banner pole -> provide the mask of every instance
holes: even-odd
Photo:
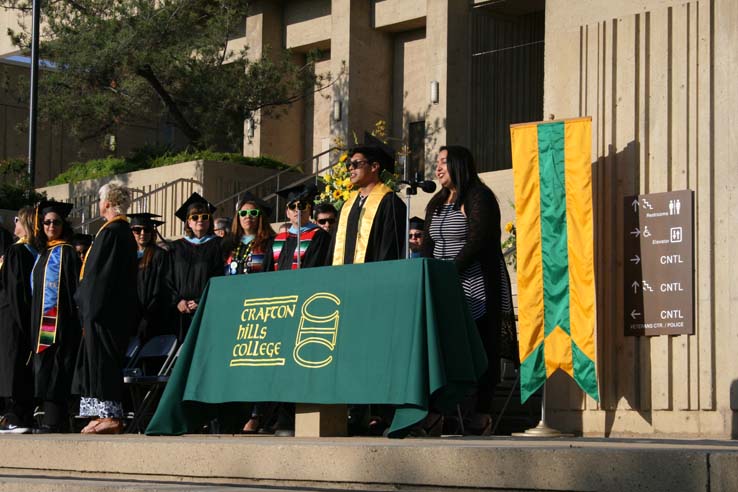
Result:
[[[543,387],[543,392],[541,406],[541,419],[538,424],[538,425],[523,432],[513,433],[512,436],[517,437],[545,437],[550,438],[573,437],[573,434],[568,433],[564,433],[547,425],[546,410],[547,382],[544,382]]]

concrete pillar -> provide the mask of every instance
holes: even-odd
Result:
[[[260,111],[255,114],[253,130],[249,129],[251,124],[248,120],[244,122],[244,132],[243,155],[253,157],[268,155],[289,164],[297,164],[303,160],[303,118],[304,104],[302,100],[287,106],[285,113],[278,107],[273,115],[264,114]],[[265,1],[255,2],[246,21],[246,43],[249,49],[248,54],[250,59],[256,60],[265,55],[280,56],[284,45],[284,29],[282,17],[282,7],[279,2]],[[293,62],[297,64],[304,63],[304,57],[294,55]],[[251,131],[254,136],[248,136]]]
[[[431,169],[439,146],[446,144],[470,145],[469,119],[470,75],[470,55],[469,42],[470,2],[463,2],[452,0],[436,0],[427,2],[426,33],[426,46],[427,72],[429,83],[427,90],[430,101],[430,84],[438,82],[438,103],[430,102],[426,122],[426,162],[432,164],[425,169]]]
[[[340,137],[349,145],[354,145],[353,131],[361,142],[364,130],[371,130],[378,120],[391,121],[393,47],[391,35],[374,29],[372,21],[372,2],[368,0],[332,0],[332,8],[331,71],[334,77],[340,75],[340,79],[333,87],[333,99],[340,102],[342,112],[340,121],[331,116],[331,134]]]

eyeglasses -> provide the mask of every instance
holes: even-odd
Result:
[[[132,232],[136,234],[151,233],[153,229],[137,226],[133,227],[131,227]]]
[[[333,218],[323,218],[321,219],[317,219],[317,223],[321,225],[325,225],[326,223],[331,225],[335,223],[337,219]]]
[[[57,219],[52,219],[54,220],[49,219],[51,220],[44,220],[43,223],[44,226],[52,226],[50,225],[56,226],[60,226],[62,223],[62,221]]]
[[[253,217],[255,218],[261,215],[261,210],[257,209],[244,209],[238,211],[238,216],[242,218],[247,217]]]
[[[188,218],[189,220],[197,222],[198,221],[206,221],[210,220],[211,215],[208,213],[203,213],[199,214],[191,214]]]
[[[309,203],[305,203],[298,201],[294,202],[292,202],[287,205],[287,209],[294,211],[296,208],[300,210],[304,210],[307,208],[308,204]]]
[[[417,233],[410,233],[409,235],[409,239],[419,239],[423,237],[423,233],[421,232]]]
[[[351,160],[347,161],[346,166],[348,170],[358,169],[358,168],[363,166],[369,163],[369,161],[365,159],[361,160],[359,159],[355,159],[357,160]]]

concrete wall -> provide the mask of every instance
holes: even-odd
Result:
[[[429,97],[429,82],[426,69],[427,61],[425,57],[426,47],[425,32],[424,28],[397,34],[394,40],[394,64],[392,133],[394,137],[407,140],[409,123],[425,120],[430,106]]]
[[[733,321],[738,313],[738,271],[731,254],[738,237],[736,184],[738,140],[734,131],[738,98],[734,87],[738,72],[735,47],[738,43],[738,3],[732,0],[678,1],[657,0],[623,1],[593,0],[575,8],[566,0],[546,1],[546,42],[544,114],[562,118],[589,115],[593,117],[593,183],[596,247],[598,365],[601,403],[585,398],[566,377],[552,380],[549,391],[553,422],[562,428],[592,434],[678,434],[727,437],[737,434],[738,384],[738,339]],[[623,337],[623,231],[622,200],[625,195],[688,189],[695,191],[695,268],[696,328],[694,336]]]

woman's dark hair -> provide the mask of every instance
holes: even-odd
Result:
[[[155,227],[151,227],[150,230],[151,237],[149,241],[144,245],[144,252],[140,262],[139,263],[139,269],[143,270],[147,268],[152,260],[153,259],[154,251],[158,248],[156,239],[160,236],[158,231]]]
[[[35,246],[40,253],[47,248],[48,238],[44,231],[42,222],[47,214],[52,212],[48,212],[42,216],[39,216],[39,227],[35,239]],[[62,232],[59,238],[59,240],[69,243],[73,236],[73,230],[71,225],[66,218],[60,217],[62,224]]]
[[[249,204],[262,212],[258,217],[258,221],[257,232],[254,239],[254,248],[261,249],[267,241],[276,235],[268,221],[264,209],[256,202],[251,200],[243,199],[237,203],[236,212],[233,219],[231,229],[233,242],[238,244],[245,232],[240,223],[240,219],[238,213],[244,205]]]
[[[188,219],[185,223],[184,230],[187,237],[194,237],[194,232],[189,226],[189,218],[191,214],[196,213],[200,214],[205,213],[210,214],[209,227],[207,232],[208,236],[214,234],[214,220],[213,215],[210,211],[208,206],[204,203],[196,202],[189,206],[187,210],[187,215]]]
[[[483,184],[478,175],[471,152],[466,148],[462,146],[449,145],[440,147],[439,152],[447,151],[447,169],[450,179],[456,190],[456,196],[452,207],[456,210],[459,210],[465,199],[469,189],[475,186]],[[450,195],[450,190],[442,186],[440,191],[434,195],[428,203],[427,210],[436,213],[439,207],[445,203]]]

